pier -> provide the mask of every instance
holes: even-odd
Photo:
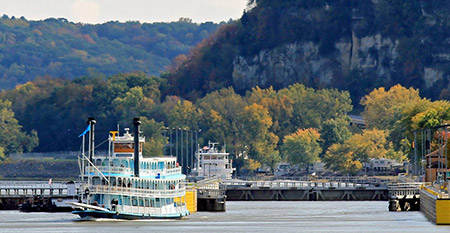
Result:
[[[77,194],[77,184],[73,183],[49,183],[45,181],[0,181],[0,210],[17,209],[19,204],[23,203],[32,198],[36,198],[37,197],[45,199],[63,199],[75,197]]]
[[[303,181],[280,180],[276,181],[223,181],[226,191],[227,200],[234,201],[359,201],[388,200],[389,194],[388,183],[378,182],[359,181],[355,180],[349,181],[342,180],[320,181]]]

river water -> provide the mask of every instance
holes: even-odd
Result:
[[[386,202],[289,202],[229,202],[227,204],[227,211],[223,213],[216,213],[200,212],[190,215],[186,220],[172,220],[168,221],[154,220],[120,221],[78,221],[79,217],[69,213],[23,213],[16,211],[0,211],[0,232],[14,233],[35,232],[86,232],[119,232],[123,233],[140,232],[229,232],[264,232],[277,233],[300,232],[376,232],[380,233],[389,232],[450,232],[450,226],[437,226],[431,223],[419,212],[388,212]]]

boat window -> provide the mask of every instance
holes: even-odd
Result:
[[[159,163],[158,161],[158,168],[159,170],[163,170],[164,168],[164,162],[160,161]]]
[[[112,162],[112,166],[116,166],[116,167],[120,166],[120,161],[117,159],[113,159]]]
[[[130,168],[134,169],[134,161],[132,158],[130,161]]]
[[[144,202],[145,206],[145,207],[149,207],[150,205],[149,204],[149,200],[147,199],[145,199],[145,204]]]
[[[160,198],[156,198],[155,201],[155,207],[161,207],[160,204]]]
[[[109,159],[105,159],[104,161],[103,159],[102,166],[109,166]]]
[[[122,160],[122,162],[121,167],[128,167],[128,162],[125,158],[125,160]]]
[[[130,197],[128,196],[124,196],[123,200],[124,198],[124,205],[130,205],[131,204],[130,201]]]
[[[204,154],[203,159],[208,160],[210,159],[210,156],[209,155],[205,155]]]
[[[119,177],[118,179],[117,186],[122,186],[122,179]]]
[[[100,185],[101,183],[100,178],[98,177],[93,177],[92,180],[93,185]]]
[[[100,159],[96,159],[95,162],[96,167],[97,166],[101,166],[102,162],[102,160]]]
[[[132,204],[133,206],[137,206],[138,204],[138,202],[137,197],[133,196],[132,199]]]

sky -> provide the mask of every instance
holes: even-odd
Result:
[[[198,23],[210,21],[215,22],[227,21],[231,18],[236,19],[240,18],[247,4],[248,0],[0,0],[0,16],[4,14],[10,16],[19,17],[23,16],[29,20],[40,20],[48,18],[66,18],[68,21],[94,24],[112,21],[117,21],[124,22],[128,21],[153,22],[167,22],[178,21],[179,17],[189,18]]]

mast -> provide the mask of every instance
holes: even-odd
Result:
[[[139,138],[140,126],[141,122],[139,118],[135,118],[133,119],[134,131],[134,175],[135,177],[139,177],[139,163],[140,165],[139,156],[140,149]]]

